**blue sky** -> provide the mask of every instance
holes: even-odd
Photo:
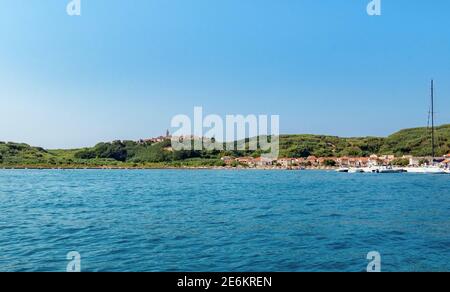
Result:
[[[16,141],[52,148],[91,146],[100,141],[143,138],[161,134],[169,127],[171,118],[177,114],[192,114],[194,106],[203,106],[205,114],[279,114],[281,133],[311,133],[347,136],[373,135],[384,136],[402,128],[426,125],[430,77],[436,80],[437,123],[450,123],[450,0],[382,0],[382,17],[369,17],[366,13],[367,0],[133,0],[82,0],[82,17],[69,17],[64,10],[69,0],[0,0],[0,141]]]

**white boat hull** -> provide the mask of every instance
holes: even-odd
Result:
[[[393,173],[402,173],[406,172],[404,169],[398,168],[377,167],[376,167],[370,167],[366,168],[362,168],[363,172],[368,173],[380,173],[384,174]]]
[[[376,173],[378,172],[378,168],[370,167],[366,167],[368,168],[364,168],[362,169],[364,173]]]
[[[435,167],[419,167],[417,168],[406,168],[406,171],[409,173],[428,174],[446,174],[447,172],[443,169]]]
[[[356,169],[351,169],[347,172],[352,173],[362,173],[366,172],[362,169],[358,169],[360,168]]]

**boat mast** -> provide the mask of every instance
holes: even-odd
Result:
[[[434,80],[431,80],[431,116],[432,122],[431,120],[432,126],[432,131],[431,135],[432,141],[432,162],[434,165],[435,153],[435,137],[434,118]]]

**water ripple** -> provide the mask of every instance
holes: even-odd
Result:
[[[100,170],[65,171],[0,170],[0,271],[64,271],[67,265],[66,254],[74,249],[82,254],[82,268],[87,271],[363,271],[367,265],[366,254],[375,249],[382,254],[383,269],[393,271],[450,271],[450,181],[448,176],[382,175],[342,175],[331,172],[211,171],[158,170],[150,171],[112,171]]]

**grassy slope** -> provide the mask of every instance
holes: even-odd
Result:
[[[343,138],[331,136],[309,135],[289,135],[280,137],[280,153],[282,157],[306,157],[310,155],[314,155],[318,157],[343,156],[364,156],[379,152],[384,142],[385,138],[370,137],[360,138]]]
[[[431,131],[426,128],[414,128],[412,129],[408,129],[402,130],[386,138],[385,142],[380,151],[384,153],[393,153],[397,155],[408,154],[416,156],[427,156],[431,154]],[[444,125],[436,128],[436,143],[437,147],[436,151],[437,156],[441,156],[450,152],[450,125]]]

